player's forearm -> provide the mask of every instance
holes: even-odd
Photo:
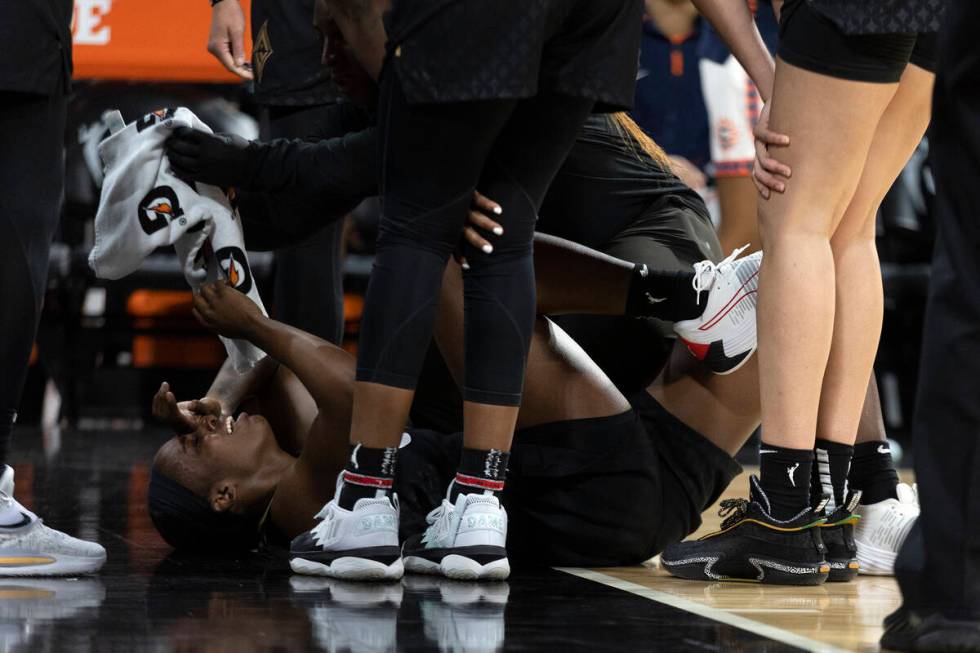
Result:
[[[344,350],[313,335],[267,317],[259,316],[248,326],[248,339],[277,361],[291,370],[311,394],[321,410],[349,410],[352,397],[355,372],[354,358]]]
[[[252,369],[244,373],[237,372],[230,358],[226,360],[220,369],[206,394],[207,398],[215,399],[221,406],[222,413],[230,415],[248,397],[254,394],[272,375],[278,367],[278,362],[272,358],[267,356],[256,364]]]
[[[696,7],[715,28],[756,84],[765,102],[769,101],[772,91],[774,76],[774,63],[755,24],[751,11],[744,0],[693,0]]]

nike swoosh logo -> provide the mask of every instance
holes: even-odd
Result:
[[[15,529],[23,527],[28,525],[33,521],[29,516],[22,512],[21,513],[21,519],[19,522],[11,524],[0,524],[0,528],[9,529]]]
[[[654,304],[663,302],[667,300],[667,297],[661,298],[657,298],[653,297],[650,293],[646,293],[646,298],[649,303]]]
[[[760,449],[759,452],[760,456],[762,454],[777,453],[777,451],[775,450],[770,450]]]

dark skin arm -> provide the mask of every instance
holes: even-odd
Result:
[[[334,494],[336,477],[345,463],[353,397],[355,362],[351,354],[317,337],[264,316],[249,299],[223,282],[205,285],[195,297],[194,314],[205,326],[226,337],[246,339],[265,351],[298,378],[316,405],[316,416],[308,423],[306,440],[296,464],[286,472],[280,481],[270,509],[273,522],[286,533],[295,535],[311,528],[314,522],[313,516]]]

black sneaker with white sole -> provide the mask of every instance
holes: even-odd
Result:
[[[770,516],[770,505],[755,476],[750,478],[750,499],[729,499],[722,502],[720,515],[726,518],[720,530],[693,541],[682,542],[668,546],[661,556],[661,564],[671,575],[692,580],[717,581],[732,581],[790,585],[818,585],[826,581],[830,570],[819,526],[824,521],[809,507],[788,521],[780,521]]]
[[[860,515],[853,513],[861,498],[861,491],[853,493],[848,499],[846,505],[838,507],[826,516],[825,522],[820,525],[822,539],[827,550],[826,558],[830,568],[828,582],[847,582],[852,580],[858,575],[860,568],[858,560],[858,548],[854,538],[854,528],[860,519]]]

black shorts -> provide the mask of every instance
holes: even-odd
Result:
[[[649,319],[639,319],[622,316],[568,315],[553,317],[554,321],[573,338],[600,367],[621,392],[629,396],[647,387],[665,363],[673,346],[674,335],[671,323]],[[684,200],[667,196],[653,205],[637,219],[599,248],[603,253],[634,263],[645,263],[651,270],[672,271],[691,271],[694,263],[704,260],[720,261],[724,255],[709,217],[703,210],[687,205]]]
[[[806,0],[787,0],[782,9],[780,18],[778,55],[783,60],[802,69],[840,79],[879,83],[897,83],[909,62],[930,71],[935,71],[936,49],[936,34],[847,34],[831,19],[815,11]]]
[[[622,111],[632,108],[642,24],[643,2],[637,0],[394,0],[385,22],[388,29],[388,65],[396,65],[406,98],[412,103],[453,102],[475,100],[529,98],[543,90],[597,101],[596,111]]]
[[[683,539],[701,524],[701,512],[712,504],[741,469],[732,458],[661,408],[648,394],[637,400],[637,408],[616,416],[556,423],[519,431],[515,437],[503,500],[509,515],[508,553],[514,565],[583,566],[613,566],[639,564],[660,552],[668,544]],[[425,529],[425,513],[440,503],[456,470],[463,435],[444,436],[430,431],[412,431],[412,442],[400,452],[396,486],[401,506],[402,538]]]

